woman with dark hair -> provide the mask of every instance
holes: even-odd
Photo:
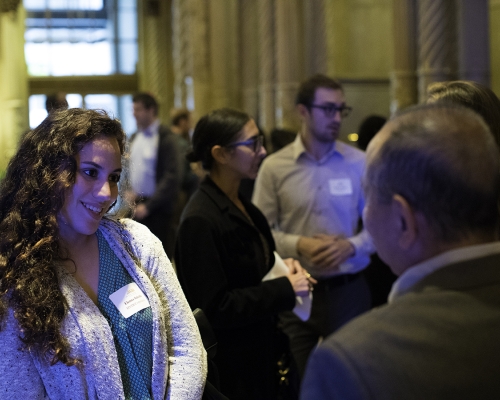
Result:
[[[231,399],[276,399],[276,356],[276,317],[279,312],[292,309],[295,305],[297,295],[308,295],[310,283],[299,263],[291,259],[285,260],[290,272],[284,277],[261,281],[275,263],[274,250],[275,246],[268,223],[262,213],[238,192],[241,180],[245,178],[255,179],[260,164],[266,153],[256,124],[247,114],[231,109],[218,109],[201,118],[195,128],[192,141],[193,150],[188,156],[189,162],[201,161],[203,168],[208,171],[208,175],[187,204],[182,215],[176,243],[175,260],[179,279],[191,307],[204,310],[215,332],[218,342],[217,353],[214,360],[220,375],[220,391]]]
[[[493,91],[484,85],[473,81],[460,80],[454,81],[437,82],[430,84],[427,89],[427,103],[440,102],[449,102],[459,104],[472,109],[482,116],[489,127],[493,135],[498,146],[500,147],[500,101]]]
[[[19,149],[12,159],[0,187],[0,374],[0,392],[10,398],[91,399],[192,399],[201,398],[206,368],[205,354],[196,324],[160,242],[142,224],[108,215],[117,202],[124,150],[125,136],[119,122],[98,111],[70,109],[52,113],[36,128],[24,136]]]

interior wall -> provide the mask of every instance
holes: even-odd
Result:
[[[340,138],[347,141],[347,134],[356,133],[363,119],[370,115],[375,114],[388,117],[390,113],[390,83],[389,78],[392,67],[394,43],[392,33],[392,0],[334,0],[332,5],[333,9],[333,19],[330,26],[334,33],[332,50],[334,55],[334,60],[330,64],[328,73],[343,80],[347,103],[354,108],[352,113],[343,121]]]

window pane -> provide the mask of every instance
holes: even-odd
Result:
[[[45,108],[46,95],[33,95],[29,97],[29,124],[31,129],[36,127],[44,120],[47,115],[46,106]]]
[[[81,95],[79,94],[67,94],[66,97],[66,99],[68,103],[68,107],[71,108],[80,108],[82,107],[83,99]]]
[[[94,94],[92,95],[88,95],[84,97],[85,103],[85,107],[88,109],[102,109],[106,111],[111,117],[116,117],[118,113],[117,96],[106,94]]]
[[[134,43],[123,43],[119,45],[119,51],[120,73],[125,74],[131,74],[135,73],[137,62],[137,45],[134,41]]]
[[[62,9],[99,10],[103,8],[103,0],[24,0],[23,4],[26,10],[40,10],[51,9],[53,10]]]
[[[25,37],[25,52],[29,75],[37,76],[105,75],[118,73],[135,74],[137,60],[137,18],[135,5],[120,1],[116,10],[104,5],[103,1],[77,0],[32,0],[24,3],[27,10]]]

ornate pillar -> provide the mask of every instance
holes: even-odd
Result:
[[[258,50],[259,70],[259,124],[266,134],[270,133],[272,129],[276,126],[275,121],[274,85],[275,73],[274,67],[275,63],[275,53],[274,49],[275,45],[274,14],[274,0],[257,0],[258,26],[257,34],[259,46]]]
[[[276,76],[276,123],[277,127],[289,129],[297,129],[299,125],[298,118],[295,111],[295,97],[300,83],[304,76],[303,57],[303,47],[304,29],[301,17],[304,3],[300,0],[276,0],[276,37],[277,41],[276,50],[277,57],[276,64],[277,69]]]
[[[454,2],[447,0],[418,0],[418,6],[419,22],[418,26],[419,30],[419,62],[418,77],[419,99],[422,103],[426,98],[426,90],[428,85],[433,82],[455,79],[457,68],[455,22],[455,11]]]
[[[327,74],[327,33],[325,17],[326,13],[325,0],[316,0],[314,1],[306,1],[304,4],[305,30],[304,28],[305,38],[305,72],[306,78],[317,73]]]
[[[12,3],[12,8],[7,7],[0,11],[0,178],[2,177],[10,159],[17,150],[19,138],[29,128],[28,119],[28,79],[24,53],[24,22],[26,15],[23,6]]]
[[[240,84],[238,75],[239,71],[238,66],[239,55],[238,48],[238,3],[233,1],[229,2],[225,0],[209,0],[209,32],[211,77],[212,109],[229,106],[239,108],[240,103],[239,90]]]
[[[458,37],[459,79],[471,80],[479,82],[489,86],[490,82],[489,23],[489,2],[486,0],[459,0],[457,3],[458,8],[457,13]]]
[[[160,106],[159,111],[159,117],[162,122],[168,123],[169,119],[169,112],[173,104],[173,72],[172,68],[171,21],[171,0],[166,1],[148,2],[138,1],[138,21],[139,59],[138,68],[139,84],[140,90],[150,92],[156,97]]]
[[[394,50],[393,71],[391,71],[391,113],[418,102],[417,77],[416,73],[417,65],[416,24],[416,7],[415,0],[393,0],[393,26]]]
[[[186,90],[190,90],[194,101],[194,109],[193,116],[195,121],[201,116],[207,113],[212,109],[211,100],[211,77],[209,32],[208,23],[209,19],[208,12],[208,4],[206,1],[192,0],[179,0],[187,9],[189,23],[187,28],[189,37],[188,42],[188,48],[185,50],[188,54],[187,69],[191,78],[190,82],[191,88],[186,87]]]
[[[242,107],[244,111],[250,114],[253,118],[257,118],[259,109],[258,100],[259,64],[259,45],[255,38],[255,34],[257,30],[257,4],[255,0],[240,0],[240,6],[239,19],[241,27],[240,53],[241,57],[240,67],[242,76]]]
[[[188,9],[186,1],[178,0],[172,0],[172,14],[173,18],[172,25],[172,46],[173,60],[174,82],[174,106],[177,108],[186,107],[187,101],[187,90],[185,82],[190,75],[188,63],[190,50],[189,45],[189,39],[190,25]]]

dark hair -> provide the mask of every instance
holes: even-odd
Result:
[[[430,84],[427,90],[427,94],[428,102],[450,102],[462,105],[472,109],[482,116],[489,127],[495,139],[497,146],[500,147],[500,101],[493,91],[484,85],[471,81],[460,80],[456,81],[439,82]]]
[[[177,126],[180,122],[180,121],[184,119],[185,120],[189,119],[190,115],[191,114],[189,110],[184,108],[182,109],[176,109],[172,110],[171,117],[171,124],[175,126]]]
[[[358,133],[357,147],[365,151],[370,142],[378,131],[383,127],[387,120],[386,118],[381,116],[376,115],[372,115],[365,118],[362,122],[359,128]]]
[[[274,152],[275,152],[289,144],[293,142],[297,136],[297,132],[292,130],[286,129],[274,128],[270,134],[272,147]]]
[[[134,95],[132,99],[133,103],[140,103],[147,109],[154,109],[154,115],[158,115],[159,106],[156,100],[151,94],[144,92],[139,92]]]
[[[326,76],[321,74],[317,74],[304,81],[300,86],[296,98],[296,105],[300,104],[304,105],[309,108],[314,101],[317,88],[326,88],[335,90],[339,90],[343,91],[342,85],[339,81]]]
[[[48,113],[52,112],[53,110],[62,109],[67,109],[68,107],[68,103],[66,99],[65,94],[61,92],[57,92],[46,96],[46,99],[45,106]]]
[[[462,239],[472,233],[493,234],[497,231],[499,217],[498,206],[500,183],[500,162],[497,149],[489,129],[480,116],[473,111],[462,106],[447,104],[429,104],[405,109],[386,125],[389,135],[369,162],[365,178],[367,186],[374,189],[379,202],[389,203],[395,193],[405,198],[413,209],[422,213],[438,239],[444,242],[450,242]]]
[[[10,307],[20,327],[20,337],[27,349],[35,349],[43,355],[51,357],[52,364],[60,361],[68,365],[75,365],[78,361],[71,358],[69,344],[60,331],[62,321],[67,311],[66,301],[60,291],[54,263],[63,257],[59,244],[59,229],[56,216],[64,205],[66,190],[75,184],[77,165],[76,156],[83,146],[101,135],[117,139],[121,154],[124,154],[125,136],[119,121],[112,119],[103,111],[73,109],[54,111],[36,128],[26,134],[21,141],[20,147],[9,163],[4,180],[0,184],[0,270],[0,322],[4,319]]]
[[[191,162],[201,161],[204,169],[209,170],[212,168],[214,159],[211,154],[211,150],[215,145],[225,146],[233,142],[236,137],[246,124],[251,119],[249,115],[240,111],[228,108],[224,108],[215,110],[204,116],[199,120],[195,127],[192,140],[192,151],[185,157]]]

